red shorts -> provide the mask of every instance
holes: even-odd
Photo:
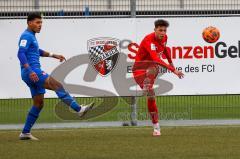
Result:
[[[159,67],[156,65],[152,65],[154,66],[146,67],[144,70],[143,68],[139,69],[133,69],[133,75],[136,82],[141,88],[141,89],[145,89],[149,90],[153,88],[154,83],[157,77],[159,71]],[[132,67],[135,68],[137,67]]]

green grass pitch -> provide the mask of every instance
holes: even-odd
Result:
[[[0,131],[0,159],[10,159],[14,158],[23,159],[50,159],[54,158],[59,159],[127,159],[125,158],[134,159],[199,159],[239,159],[240,153],[240,127],[234,126],[215,126],[211,127],[162,127],[162,136],[158,137],[151,137],[152,129],[148,127],[142,127],[134,128],[130,127],[126,128],[122,127],[116,128],[92,128],[56,130],[34,130],[33,133],[35,136],[39,137],[40,141],[22,141],[18,140],[19,131]]]

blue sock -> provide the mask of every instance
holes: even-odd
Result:
[[[72,98],[68,92],[66,92],[64,88],[61,88],[55,91],[57,95],[63,102],[69,106],[74,110],[77,112],[79,112],[81,108],[78,103],[73,99],[75,98]]]
[[[38,117],[41,110],[42,109],[37,108],[36,106],[32,106],[32,107],[29,112],[26,120],[25,125],[23,129],[22,133],[30,133],[30,131],[32,127],[36,121]]]

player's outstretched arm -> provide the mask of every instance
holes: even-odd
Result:
[[[165,45],[164,51],[165,52],[163,52],[167,59],[169,64],[173,67],[175,68],[175,67],[172,60],[170,56],[170,54],[167,49]],[[181,80],[184,76],[184,75],[181,71],[175,70],[173,73],[179,77]]]
[[[45,57],[51,57],[57,59],[61,60],[59,61],[61,62],[66,61],[66,59],[63,55],[53,54],[49,52],[45,51],[41,49],[39,49],[40,56]]]
[[[145,46],[145,47],[149,53],[151,57],[154,61],[155,62],[160,65],[168,69],[173,72],[175,71],[175,68],[172,66],[167,64],[157,56],[157,54],[155,46],[151,46],[154,45],[150,43],[152,42],[146,42],[144,46]]]
[[[167,64],[157,56],[157,53],[155,48],[151,46],[151,43],[150,42],[146,42],[146,45],[145,46],[148,51],[150,54],[150,55],[155,62],[164,67],[170,70],[171,71],[180,78],[180,79],[184,77],[184,74],[180,71],[176,70],[174,66],[170,64],[170,65]]]
[[[168,61],[168,62],[171,66],[175,67],[172,60],[170,56],[170,54],[167,49],[165,45],[165,47],[163,53],[166,57]]]
[[[170,65],[167,64],[162,60],[155,55],[157,54],[153,52],[152,51],[151,56],[154,60],[156,62],[160,65],[170,70],[171,71],[181,79],[185,76],[184,75],[181,71],[179,71],[176,69],[175,68],[173,64],[173,63],[168,64]]]
[[[175,70],[173,73],[179,77],[181,80],[184,76],[184,75],[181,71]]]

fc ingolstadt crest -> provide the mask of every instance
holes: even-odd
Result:
[[[106,76],[111,73],[111,72],[115,67],[116,66],[120,51],[120,49],[119,45],[120,41],[119,39],[111,38],[107,38],[103,37],[105,38],[96,38],[88,40],[87,44],[90,60],[92,65],[99,74],[103,76]]]

